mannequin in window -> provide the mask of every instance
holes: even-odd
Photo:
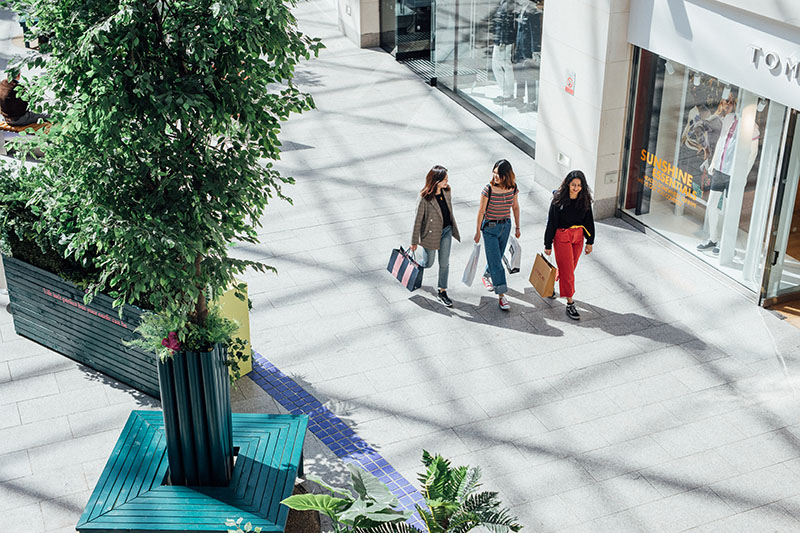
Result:
[[[722,201],[729,188],[733,163],[735,157],[739,122],[740,118],[736,111],[737,99],[732,93],[728,98],[721,101],[717,112],[723,116],[721,130],[708,171],[711,176],[711,186],[706,208],[709,226],[709,238],[697,246],[697,250],[702,251],[710,250],[713,255],[719,255],[719,239],[721,230],[720,223],[722,219]],[[760,133],[758,126],[754,125],[747,168],[744,176],[748,175],[754,164],[758,153],[758,144]]]
[[[494,44],[492,51],[492,70],[497,84],[500,88],[501,94],[492,101],[498,104],[507,104],[512,100],[515,83],[512,62],[512,52],[516,35],[515,28],[514,0],[502,0],[493,18]]]
[[[543,0],[526,1],[516,18],[516,34],[513,60],[515,73],[515,77],[521,82],[515,102],[522,112],[536,111],[537,107],[541,58]],[[524,99],[527,92],[527,101]]]

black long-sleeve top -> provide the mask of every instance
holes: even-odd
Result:
[[[551,204],[544,239],[544,249],[551,249],[553,240],[557,229],[565,228],[569,228],[573,226],[583,226],[586,239],[586,244],[594,244],[595,230],[593,215],[591,208],[584,210],[577,200],[571,200],[564,206],[557,205],[555,201]]]

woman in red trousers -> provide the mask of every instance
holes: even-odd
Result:
[[[575,283],[574,272],[582,250],[588,255],[592,252],[595,230],[592,209],[592,197],[583,172],[579,170],[569,172],[559,188],[555,193],[550,207],[544,240],[545,254],[549,256],[554,248],[559,278],[559,295],[567,298],[566,315],[573,320],[580,320],[580,315],[574,303]]]

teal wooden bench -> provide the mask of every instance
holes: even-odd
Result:
[[[130,416],[76,527],[77,531],[98,532],[164,532],[187,531],[226,532],[225,520],[241,518],[263,528],[264,532],[283,532],[289,510],[279,502],[292,494],[296,476],[302,475],[302,448],[309,417],[302,415],[233,414],[233,446],[238,449],[231,484],[227,487],[190,487],[165,485],[168,469],[163,417],[160,411],[132,411]]]

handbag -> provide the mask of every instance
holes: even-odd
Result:
[[[517,239],[513,235],[509,237],[507,250],[502,259],[510,275],[511,274],[520,272],[521,258],[521,246]]]
[[[554,291],[554,286],[557,274],[557,268],[548,261],[542,253],[537,253],[535,260],[529,279],[530,282],[541,297],[547,298],[553,295]]]
[[[401,247],[397,249],[393,249],[389,262],[386,269],[405,287],[410,291],[414,291],[421,286],[424,270],[416,261],[412,254]]]
[[[462,277],[462,281],[466,286],[471,286],[477,272],[480,255],[481,245],[478,243],[474,243],[472,252],[469,258]]]

